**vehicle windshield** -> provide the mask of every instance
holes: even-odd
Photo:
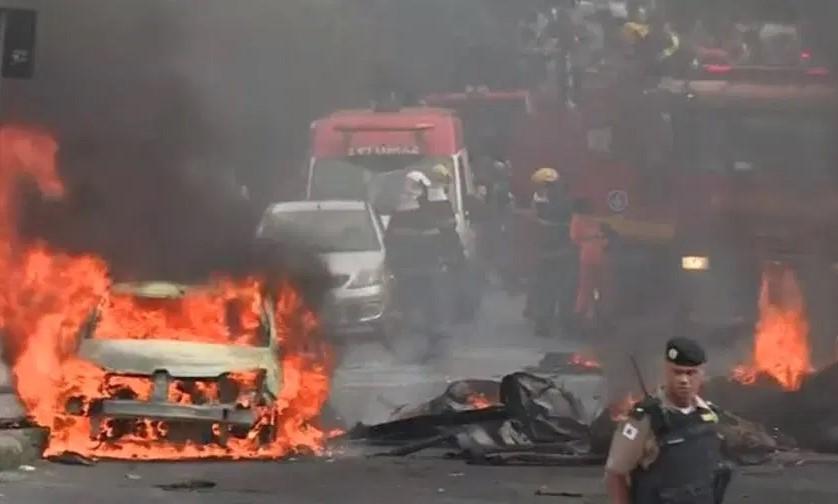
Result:
[[[399,156],[356,156],[337,159],[320,159],[315,162],[312,172],[310,198],[314,200],[343,199],[363,200],[370,202],[379,214],[390,215],[400,207],[405,197],[406,175],[412,171],[421,171],[434,180],[431,172],[433,167],[440,164],[445,165],[450,173],[454,173],[452,158],[441,157]],[[453,186],[448,188],[449,194],[453,194]]]
[[[359,210],[317,210],[283,211],[268,214],[263,221],[259,234],[260,239],[278,239],[283,236],[293,235],[321,253],[362,252],[381,250],[381,244],[369,212],[363,208]]]
[[[732,172],[737,173],[762,172],[806,178],[819,178],[832,176],[835,169],[836,152],[835,141],[837,129],[832,119],[825,117],[777,114],[701,114],[692,118],[692,127],[675,133],[681,135],[682,154],[699,170],[720,173]]]

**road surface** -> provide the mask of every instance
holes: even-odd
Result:
[[[0,504],[108,503],[203,504],[351,504],[390,503],[406,504],[551,503],[606,503],[599,468],[487,467],[470,466],[458,461],[421,457],[408,459],[354,458],[272,463],[245,462],[157,464],[101,463],[93,467],[64,466],[45,463],[36,465],[35,471],[0,475]],[[835,479],[838,463],[784,468],[768,467],[749,468],[738,474],[726,503],[833,504],[838,501],[838,484]],[[189,491],[163,490],[157,486],[190,481],[214,483],[214,488]],[[536,489],[543,486],[582,497],[557,497],[535,496]]]

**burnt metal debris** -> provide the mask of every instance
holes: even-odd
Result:
[[[479,380],[463,380],[451,383],[443,394],[419,405],[397,408],[391,421],[371,426],[359,424],[344,437],[389,448],[376,454],[380,456],[407,456],[424,450],[445,448],[447,453],[473,464],[515,465],[594,465],[604,463],[617,422],[611,409],[600,403],[594,416],[585,410],[582,400],[565,383],[562,376],[596,373],[596,367],[578,364],[578,360],[557,354],[549,357],[531,372],[518,372],[505,376],[501,381]],[[811,376],[799,392],[789,393],[768,381],[744,385],[722,378],[710,380],[704,394],[718,406],[720,432],[725,439],[727,458],[740,465],[757,465],[772,461],[778,454],[793,452],[800,446],[826,452],[838,445],[838,407],[822,399],[827,395],[834,397],[838,379],[838,364]],[[823,427],[812,433],[812,422]],[[807,416],[815,411],[819,417]]]
[[[519,372],[504,377],[501,381],[465,380],[452,383],[443,394],[413,408],[398,408],[393,421],[371,426],[359,425],[346,434],[351,439],[363,439],[373,444],[397,446],[378,455],[403,456],[434,447],[455,448],[459,456],[472,463],[489,464],[518,464],[563,465],[596,464],[603,462],[605,454],[590,452],[590,427],[584,422],[585,412],[580,400],[565,388],[548,379],[529,373]]]

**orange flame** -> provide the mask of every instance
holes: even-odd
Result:
[[[302,450],[320,453],[327,435],[312,425],[327,397],[329,388],[329,350],[317,339],[318,321],[299,295],[288,283],[278,287],[274,312],[276,322],[281,374],[280,393],[275,404],[251,404],[249,398],[239,397],[239,405],[256,409],[258,421],[245,435],[231,436],[222,444],[200,444],[194,441],[173,441],[168,438],[178,426],[152,420],[124,421],[106,420],[97,437],[91,438],[91,417],[84,415],[97,400],[115,397],[148,400],[154,389],[148,378],[115,376],[76,355],[81,333],[95,306],[101,308],[95,337],[130,339],[159,338],[250,346],[256,340],[265,283],[259,279],[236,280],[216,278],[216,289],[186,296],[172,304],[139,301],[113,294],[106,264],[95,256],[71,256],[50,250],[44,242],[30,243],[18,236],[15,191],[19,177],[30,177],[44,194],[57,198],[64,192],[54,164],[57,145],[48,134],[24,128],[2,127],[0,131],[0,313],[5,357],[10,361],[16,388],[29,416],[38,424],[51,429],[45,456],[69,450],[83,455],[138,459],[229,458],[274,458]],[[219,393],[217,383],[173,382],[168,392],[169,399],[184,404],[217,400]],[[243,393],[252,389],[256,379],[252,374],[229,375]],[[231,301],[239,307],[233,335],[224,309]],[[74,398],[85,398],[74,416],[67,408]],[[267,429],[274,434],[265,442],[262,435]],[[222,426],[212,425],[212,433],[219,435]]]
[[[753,364],[746,366],[740,366],[733,370],[733,378],[745,384],[753,384],[761,373],[775,378],[783,388],[791,391],[799,389],[806,375],[812,372],[810,349],[808,337],[809,329],[803,297],[794,271],[786,267],[772,265],[765,270],[762,277],[759,304],[760,319],[757,325],[753,353]]]
[[[495,405],[484,393],[474,392],[467,396],[465,400],[465,404],[469,405],[471,408],[476,410],[489,408]]]
[[[597,361],[595,359],[589,358],[575,352],[570,358],[569,363],[574,366],[590,369],[601,369],[601,364]]]

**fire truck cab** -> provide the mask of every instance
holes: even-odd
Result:
[[[311,146],[307,193],[308,199],[321,200],[341,199],[369,201],[386,225],[390,215],[397,210],[402,201],[406,173],[416,170],[426,173],[434,183],[438,183],[432,172],[435,166],[444,165],[452,176],[447,187],[434,187],[446,191],[456,218],[457,230],[469,262],[470,271],[479,277],[475,259],[476,245],[474,220],[479,215],[479,203],[460,120],[453,111],[441,108],[416,107],[381,110],[369,109],[338,111],[311,124]],[[472,316],[479,302],[479,294],[470,291],[462,296],[468,299],[463,309],[468,317]]]

